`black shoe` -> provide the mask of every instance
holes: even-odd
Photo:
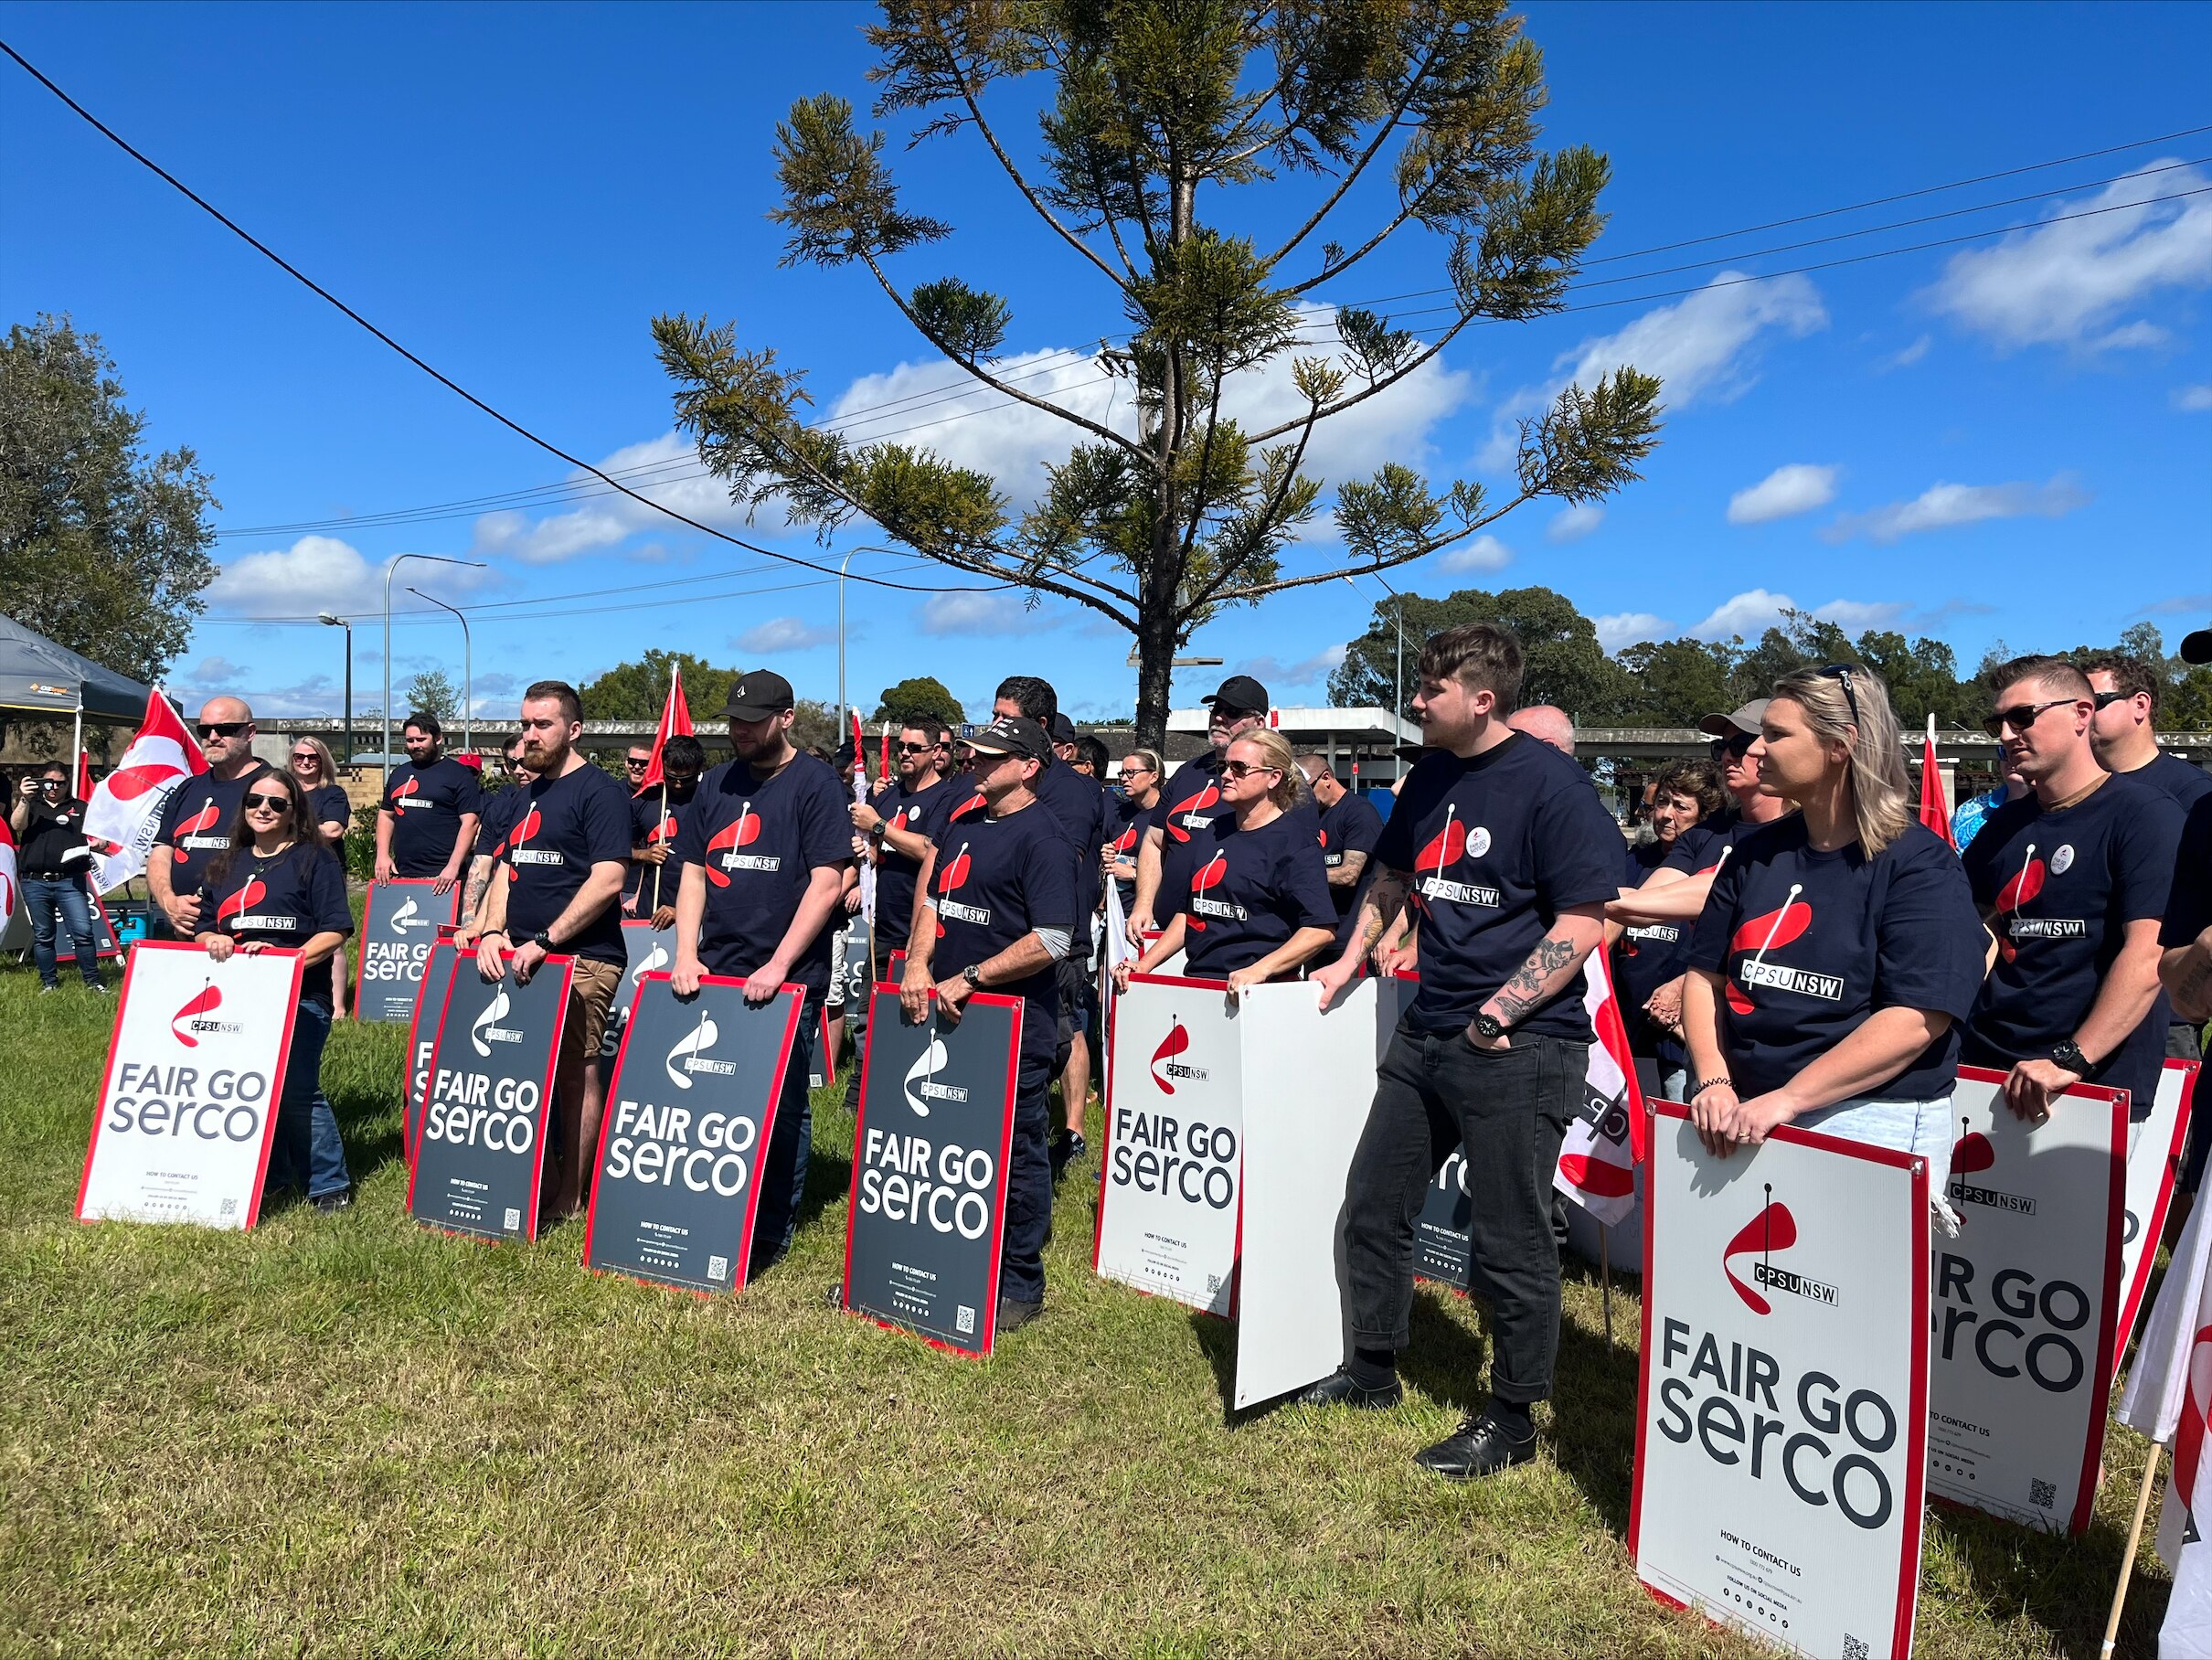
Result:
[[[1044,1311],[1043,1300],[1023,1301],[1002,1296],[997,1303],[994,1336],[1003,1336],[1032,1322]]]
[[[1395,1378],[1386,1389],[1377,1389],[1361,1385],[1341,1367],[1327,1378],[1307,1388],[1295,1398],[1296,1403],[1315,1406],[1342,1406],[1363,1410],[1386,1410],[1398,1406],[1403,1401],[1403,1386]]]
[[[349,1208],[352,1202],[350,1188],[314,1198],[312,1202],[316,1210],[324,1214],[331,1214]]]
[[[1486,1415],[1464,1419],[1455,1433],[1416,1455],[1415,1462],[1423,1468],[1454,1480],[1478,1479],[1534,1459],[1537,1441],[1532,1431],[1525,1441],[1509,1440],[1503,1426]]]
[[[1088,1151],[1085,1137],[1062,1130],[1050,1143],[1048,1152],[1052,1178],[1057,1184],[1068,1166],[1080,1160]]]

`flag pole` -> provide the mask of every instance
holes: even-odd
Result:
[[[665,829],[666,822],[667,784],[664,774],[660,788],[659,809],[656,827]],[[659,907],[661,881],[664,861],[654,866],[654,909],[656,912]]]
[[[1611,1302],[1610,1259],[1609,1244],[1611,1227],[1601,1222],[1600,1229],[1601,1284],[1604,1323],[1605,1341],[1610,1352],[1613,1345],[1612,1314]]]
[[[2132,1524],[2122,1559],[2118,1580],[2100,1649],[2100,1660],[2110,1660],[2114,1653],[2125,1600],[2154,1483],[2162,1448],[2157,1442],[2151,1443]]]

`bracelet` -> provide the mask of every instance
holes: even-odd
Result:
[[[505,927],[485,930],[477,937],[481,940],[496,935],[503,938],[513,938]]]
[[[1736,1090],[1732,1078],[1727,1075],[1719,1075],[1698,1081],[1690,1090],[1690,1096],[1692,1100],[1709,1089],[1717,1087],[1728,1087],[1732,1092]]]

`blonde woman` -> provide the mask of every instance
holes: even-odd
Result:
[[[1955,1127],[1948,1108],[1958,1066],[1961,1027],[1982,982],[1987,941],[1957,856],[1915,818],[1896,720],[1882,682],[1856,665],[1796,672],[1775,683],[1753,753],[1761,786],[1800,811],[1742,837],[1716,877],[1693,939],[1683,1003],[1693,1120],[1707,1145],[1722,1155],[1788,1123],[1920,1155],[1928,1161],[1931,1194],[1942,1193]]]
[[[302,789],[323,844],[344,869],[344,840],[351,823],[351,806],[344,788],[337,781],[335,762],[327,744],[318,737],[304,734],[295,737],[289,745],[288,771],[292,778]],[[333,1018],[346,1018],[351,983],[349,949],[342,942],[331,956],[329,966]]]
[[[1311,815],[1292,813],[1303,783],[1290,744],[1272,729],[1248,731],[1229,743],[1220,771],[1220,797],[1231,811],[1196,831],[1178,866],[1189,874],[1175,898],[1177,909],[1162,934],[1133,965],[1134,972],[1147,972],[1186,948],[1186,975],[1226,982],[1230,995],[1299,969],[1333,943],[1336,921],[1319,840]],[[1126,960],[1116,967],[1117,989],[1124,989],[1133,966]]]

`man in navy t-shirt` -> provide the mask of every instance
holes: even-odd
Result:
[[[1348,941],[1370,857],[1383,833],[1383,817],[1368,799],[1345,786],[1335,775],[1325,757],[1310,751],[1298,756],[1298,764],[1305,779],[1319,817],[1319,837],[1330,895],[1338,923],[1337,947],[1340,951]]]
[[[2006,1101],[2024,1118],[2046,1113],[2051,1098],[2079,1080],[2130,1090],[2132,1115],[2147,1117],[2164,1059],[2168,1015],[2158,980],[2159,932],[2172,879],[2183,814],[2172,798],[2129,777],[2109,775],[2099,764],[2089,739],[2096,696],[2081,671],[2061,658],[2016,659],[1993,676],[2000,689],[1986,724],[2000,740],[2005,767],[2027,781],[2031,793],[1997,809],[1962,857],[1975,899],[1997,941],[1996,957],[1969,1020],[1961,1055],[1964,1063],[2007,1070]]]
[[[408,715],[403,730],[409,761],[389,771],[378,814],[377,830],[376,880],[386,883],[397,878],[433,879],[435,892],[442,896],[463,877],[473,846],[484,785],[478,771],[441,753],[442,729],[436,716],[420,711]]]
[[[624,884],[624,914],[651,920],[657,930],[673,925],[678,868],[671,860],[675,837],[705,770],[705,751],[696,736],[678,733],[668,738],[663,751],[663,782],[643,789],[632,798],[633,860]]]
[[[1064,833],[1035,796],[1035,784],[1051,751],[1047,731],[1029,718],[1002,716],[966,744],[975,756],[972,781],[985,801],[983,810],[965,808],[947,824],[920,874],[922,905],[909,949],[900,995],[909,1020],[928,1019],[933,995],[937,1019],[956,1024],[963,1003],[976,990],[1022,997],[1021,1041],[1007,1179],[997,1331],[1003,1336],[1040,1313],[1045,1290],[1042,1254],[1052,1199],[1047,1099],[1059,1027],[1058,963],[1066,957],[1079,922],[1078,895]]]
[[[1416,1218],[1429,1183],[1461,1143],[1471,1198],[1471,1286],[1491,1301],[1494,1343],[1489,1409],[1418,1458],[1422,1466],[1455,1479],[1486,1475],[1535,1455],[1531,1405],[1549,1394],[1558,1343],[1560,1289],[1551,1180],[1568,1123],[1581,1107],[1590,1027],[1583,1005],[1583,959],[1603,941],[1603,906],[1620,889],[1621,834],[1577,762],[1504,725],[1521,684],[1522,652],[1509,632],[1469,623],[1431,637],[1419,657],[1420,691],[1412,705],[1428,751],[1408,777],[1371,862],[1377,867],[1346,951],[1314,976],[1325,1004],[1342,991],[1405,903],[1420,909],[1420,985],[1378,1069],[1377,1092],[1350,1170],[1339,1228],[1347,1346],[1344,1368],[1305,1393],[1307,1401],[1385,1409],[1403,1399],[1393,1361],[1408,1342]]]
[[[787,679],[758,669],[741,676],[730,688],[725,712],[734,760],[707,771],[677,832],[675,857],[683,869],[676,901],[676,952],[672,979],[678,996],[691,996],[704,974],[743,979],[747,1002],[765,1004],[788,982],[804,990],[798,1035],[782,1082],[770,1145],[757,1170],[760,1182],[751,1277],[781,1258],[793,1237],[808,1165],[812,1117],[807,1085],[832,971],[831,949],[853,842],[846,793],[830,765],[794,748],[790,740],[796,699]]]
[[[2160,934],[2162,983],[2179,1019],[2199,1023],[2212,1019],[2212,795],[2200,799],[2188,812],[2179,841],[2175,868]]]
[[[523,763],[524,743],[521,734],[515,734],[504,748],[504,782],[495,785],[488,776],[480,803],[478,825],[459,916],[465,921],[476,917],[495,861],[503,859],[519,803],[526,801],[529,774]]]
[[[548,1161],[549,1214],[558,1220],[580,1208],[595,1163],[605,1083],[596,1062],[626,957],[620,929],[619,894],[630,848],[628,792],[575,747],[583,731],[580,697],[567,682],[539,681],[525,690],[520,722],[529,783],[516,805],[502,861],[505,880],[495,874],[478,915],[454,936],[459,950],[475,950],[478,971],[491,980],[511,970],[526,984],[552,953],[571,956],[573,963],[556,1075],[557,1114],[549,1147],[558,1150],[558,1165]]]
[[[217,854],[228,848],[247,782],[267,769],[250,750],[257,729],[250,709],[241,699],[219,696],[206,702],[195,729],[208,770],[179,782],[165,800],[145,873],[157,922],[151,936],[193,940],[201,931],[201,888],[206,868]]]

